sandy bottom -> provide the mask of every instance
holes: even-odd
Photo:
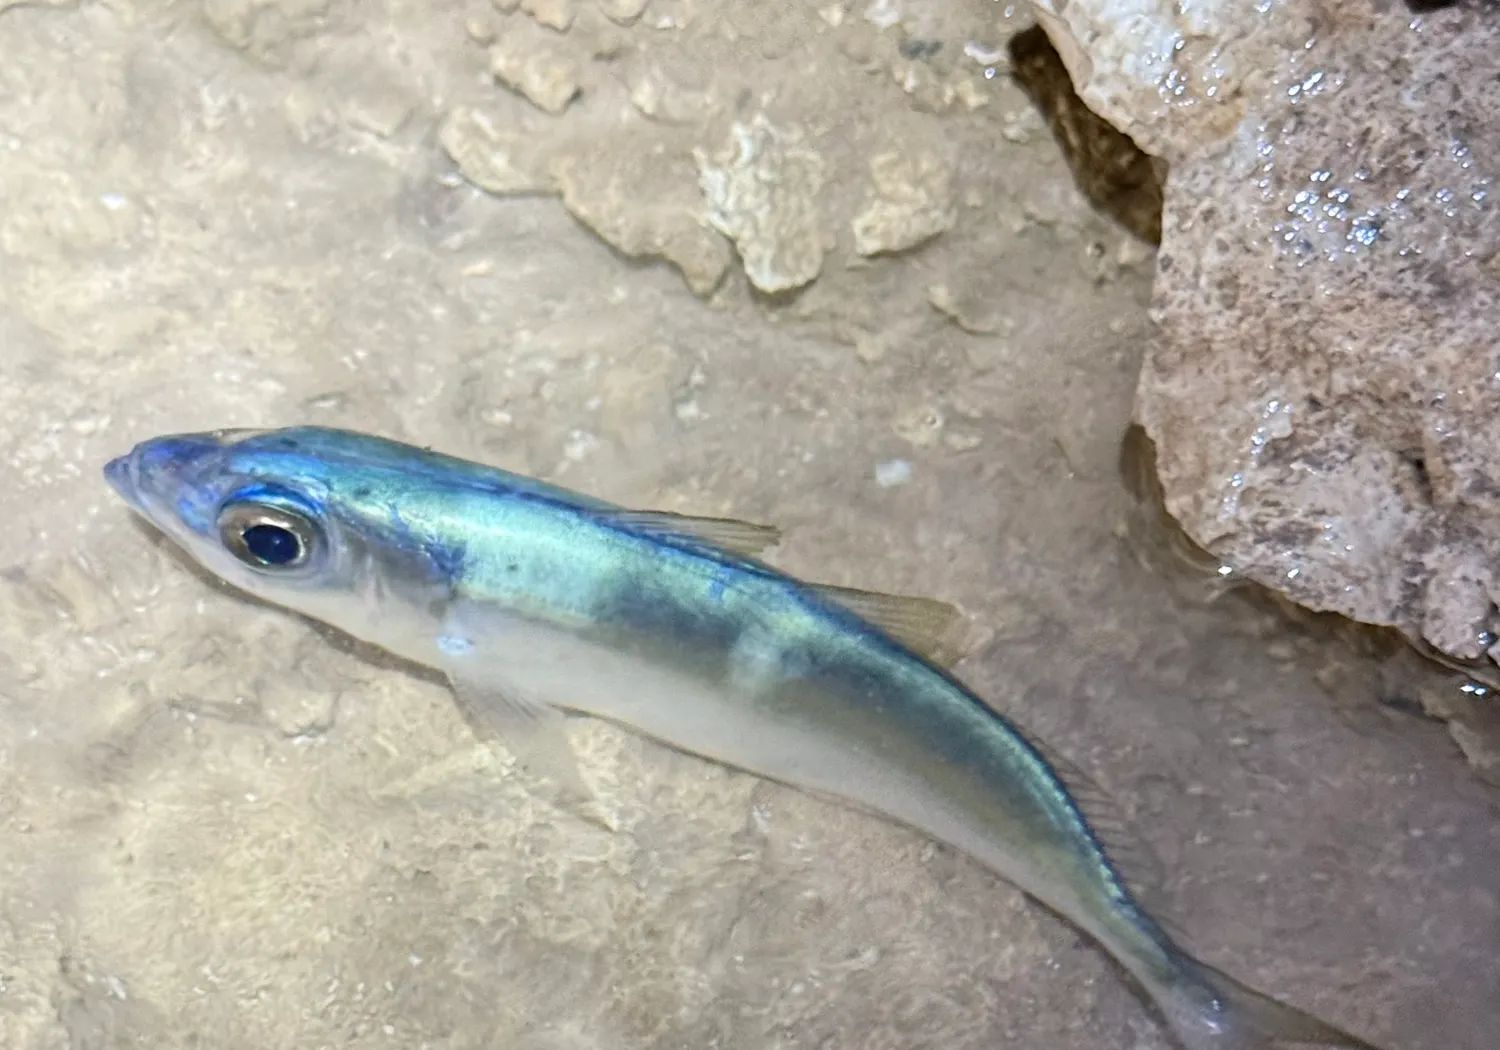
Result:
[[[1442,729],[1384,705],[1375,667],[1272,622],[1232,595],[1212,603],[1136,558],[1116,459],[1148,323],[1149,257],[1081,201],[1040,119],[988,54],[1025,23],[980,0],[907,15],[905,43],[874,25],[900,5],[735,4],[653,1],[639,23],[609,30],[592,6],[528,5],[573,27],[536,38],[578,66],[582,96],[556,117],[496,87],[475,38],[529,16],[443,4],[302,0],[15,6],[0,3],[0,602],[0,1047],[127,1047],[677,1048],[1163,1050],[1166,1037],[1098,951],[985,872],[902,831],[589,723],[574,728],[585,772],[620,829],[612,835],[549,807],[500,749],[477,741],[441,687],[353,655],[298,621],[209,587],[131,520],[98,475],[105,459],[160,431],[313,422],[370,430],[490,461],[626,503],[775,522],[788,534],[775,562],[817,580],[933,595],[963,606],[974,638],[961,675],[1109,786],[1168,865],[1162,909],[1214,963],[1401,1050],[1485,1048],[1500,1029],[1500,831],[1496,792],[1476,782]],[[714,295],[696,297],[673,267],[613,251],[550,195],[495,197],[457,177],[435,130],[458,105],[486,106],[517,138],[522,166],[558,155],[677,158],[589,194],[606,216],[666,223],[696,190],[691,148],[722,152],[729,122],[764,111],[822,157],[823,274],[800,296],[752,296],[737,266]],[[921,147],[949,165],[953,228],[911,252],[863,260],[850,247],[876,154]],[[669,70],[681,114],[631,92],[656,67]]]

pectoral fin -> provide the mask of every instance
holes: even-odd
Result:
[[[530,697],[515,688],[470,679],[450,670],[448,676],[455,697],[468,718],[482,732],[498,737],[500,742],[528,772],[549,782],[559,793],[558,806],[591,823],[610,831],[614,830],[604,818],[596,798],[582,778],[565,728],[566,714],[560,709]]]

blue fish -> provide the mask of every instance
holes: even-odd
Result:
[[[106,478],[130,505],[208,569],[237,587],[444,674],[469,715],[496,731],[521,762],[571,792],[585,794],[562,726],[567,712],[607,719],[681,750],[882,815],[967,854],[1088,933],[1140,984],[1184,1050],[1262,1050],[1283,1042],[1372,1050],[1374,1045],[1246,986],[1183,951],[1129,890],[1098,809],[1103,798],[1078,774],[976,696],[949,672],[957,611],[943,603],[812,584],[781,573],[756,557],[778,539],[775,529],[741,522],[626,509],[508,472],[363,434],[303,427],[163,436],[145,442],[105,467]]]

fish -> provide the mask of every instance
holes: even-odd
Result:
[[[303,426],[163,435],[146,440],[104,466],[105,478],[129,506],[210,573],[232,587],[445,676],[465,713],[509,749],[522,767],[578,801],[588,796],[564,727],[570,715],[600,718],[687,753],[880,816],[968,856],[1084,932],[1120,964],[1184,1050],[1262,1050],[1285,1043],[1379,1050],[1374,1044],[1242,983],[1185,951],[1141,902],[1122,861],[1129,847],[1103,793],[1080,771],[985,702],[956,677],[958,610],[943,602],[812,583],[779,571],[760,556],[780,538],[771,526],[624,507],[504,470],[357,431]]]

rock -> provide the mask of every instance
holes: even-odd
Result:
[[[561,114],[581,90],[577,63],[569,53],[528,33],[513,31],[499,37],[490,49],[490,67],[493,74],[503,85],[517,92],[548,113]]]
[[[898,414],[892,425],[896,434],[914,446],[921,448],[929,447],[937,442],[941,436],[946,419],[938,407],[925,403],[920,403],[909,406]]]
[[[571,0],[520,0],[519,8],[541,25],[559,32],[564,32],[570,28],[575,18],[575,14]]]
[[[713,159],[695,149],[699,170],[699,184],[708,206],[708,222],[735,243],[750,283],[765,293],[776,293],[798,288],[812,281],[820,272],[825,249],[817,198],[826,180],[827,165],[817,153],[801,145],[801,134],[793,129],[778,129],[759,113],[748,123],[733,123],[729,147]]]
[[[1249,6],[1120,5],[1092,0],[1050,5],[1049,28],[1086,101],[1170,163],[1154,300],[1158,334],[1143,364],[1136,414],[1157,445],[1166,505],[1195,540],[1236,571],[1307,606],[1398,629],[1458,659],[1478,658],[1500,638],[1500,365],[1493,333],[1500,327],[1500,220],[1492,194],[1500,169],[1500,81],[1493,76],[1500,24],[1477,2],[1415,16],[1403,4],[1321,7],[1307,0],[1256,10]]]
[[[892,151],[876,155],[870,162],[872,186],[866,206],[852,222],[856,251],[864,256],[904,251],[920,244],[952,228],[956,220],[956,208],[951,189],[951,173],[947,164],[933,153],[906,153]]]
[[[323,30],[328,18],[332,0],[205,0],[203,7],[205,20],[217,36],[231,47],[244,51],[261,61],[276,63],[285,62],[289,50],[299,42],[316,36]]]
[[[979,273],[957,287],[947,283],[939,283],[928,286],[928,303],[936,310],[948,318],[962,330],[974,335],[988,335],[1002,331],[1005,325],[1005,317],[996,312],[988,281]]]
[[[1151,244],[1159,243],[1163,203],[1162,176],[1157,163],[1124,134],[1091,110],[1078,96],[1057,51],[1039,27],[1012,36],[1007,48],[1014,79],[1046,117],[1078,188],[1096,209],[1110,216],[1136,236]],[[1025,130],[1016,128],[1012,134],[1023,135]]]
[[[648,4],[650,0],[598,0],[598,5],[601,11],[611,20],[621,25],[629,25],[638,20]]]
[[[557,192],[551,176],[541,171],[532,137],[518,130],[501,129],[490,116],[476,109],[460,106],[448,114],[439,131],[440,143],[466,180],[495,195]]]
[[[68,172],[29,172],[22,170],[11,176],[10,186],[17,200],[27,200],[27,207],[7,209],[0,219],[0,252],[17,259],[65,258],[113,250],[126,250],[138,242],[147,229],[140,201],[115,191],[93,192]]]
[[[719,285],[733,260],[727,243],[703,222],[687,150],[672,149],[667,141],[645,143],[639,129],[612,142],[591,139],[585,148],[559,157],[551,167],[568,211],[617,250],[629,256],[662,258],[678,268],[692,292],[704,297]]]
[[[400,78],[384,67],[369,66],[360,74],[350,77],[345,87],[346,93],[339,106],[339,113],[349,125],[382,138],[389,138],[397,134],[411,117],[417,105]]]
[[[1325,20],[1313,0],[1298,0],[1272,5],[1230,4],[1179,4],[1166,0],[1123,3],[1118,0],[1032,0],[1038,18],[1058,52],[1080,97],[1090,108],[1152,155],[1170,160],[1206,142],[1222,140],[1232,134],[1256,102],[1286,90],[1285,70],[1311,59],[1313,41],[1326,45],[1338,19]],[[1387,19],[1404,24],[1404,6],[1393,3]],[[1314,31],[1316,22],[1331,22]],[[1376,4],[1366,6],[1372,16]]]
[[[629,84],[630,100],[639,112],[651,119],[662,123],[687,125],[701,121],[711,110],[713,103],[711,92],[685,87],[654,62],[630,76]]]

